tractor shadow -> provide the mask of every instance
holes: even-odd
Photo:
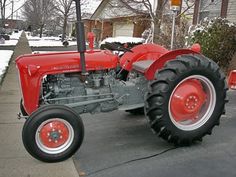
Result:
[[[89,174],[105,169],[140,158],[144,158],[150,156],[161,153],[164,151],[175,148],[174,146],[164,141],[152,132],[144,115],[133,115],[129,113],[121,111],[114,111],[114,112],[103,114],[90,115],[88,114],[81,116],[84,122],[85,130],[85,134],[84,141],[80,149],[74,157],[74,160],[77,170],[85,172],[85,174]]]

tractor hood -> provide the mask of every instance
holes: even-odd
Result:
[[[76,72],[81,72],[80,59],[80,53],[76,52],[68,52],[66,53],[57,53],[43,54],[23,55],[16,59],[16,64],[19,71],[20,84],[22,92],[22,96],[25,108],[27,113],[30,114],[38,108],[39,98],[42,78],[46,75],[53,74],[58,74]],[[86,67],[87,71],[102,70],[116,68],[118,63],[118,56],[114,55],[109,51],[104,51],[98,50],[96,51],[88,51],[85,53],[86,61]]]
[[[66,72],[81,71],[80,64],[80,53],[76,52],[67,52],[63,53],[59,53],[39,54],[23,55],[16,59],[17,68],[21,71],[26,69],[29,73],[31,75],[36,72],[38,72],[42,74],[45,73],[50,74],[48,73]],[[86,63],[86,69],[87,71],[109,69],[117,67],[118,61],[118,57],[109,51],[99,50],[95,50],[97,51],[88,51],[85,53]]]

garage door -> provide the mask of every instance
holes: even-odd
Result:
[[[133,37],[134,24],[132,23],[114,23],[113,26],[113,37],[122,36]]]

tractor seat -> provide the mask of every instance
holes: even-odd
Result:
[[[144,73],[145,73],[146,70],[153,64],[155,60],[145,60],[141,61],[135,62],[132,64],[133,69],[139,72]]]

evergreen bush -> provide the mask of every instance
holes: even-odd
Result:
[[[226,70],[229,66],[230,61],[236,51],[236,25],[233,23],[231,23],[225,19],[220,18],[216,18],[212,20],[205,19],[201,24],[200,24],[196,26],[195,27],[188,37],[188,44],[191,45],[194,43],[198,43],[201,45],[202,53],[209,58],[215,61],[221,67]]]

